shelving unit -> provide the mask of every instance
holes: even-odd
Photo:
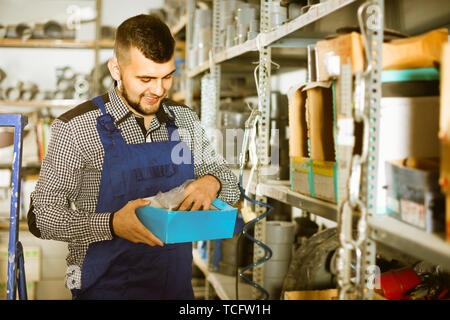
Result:
[[[81,100],[67,99],[53,99],[51,100],[45,100],[37,101],[39,100],[21,101],[16,101],[0,100],[0,106],[7,107],[23,107],[46,108],[51,108],[64,109],[75,106],[82,102]]]
[[[246,55],[256,52],[259,56],[260,71],[259,76],[260,92],[259,96],[260,108],[263,118],[260,128],[258,155],[263,165],[268,163],[268,137],[270,102],[268,95],[270,91],[271,59],[275,60],[272,50],[280,48],[289,50],[302,49],[332,33],[340,27],[358,24],[356,14],[359,7],[368,2],[361,0],[329,0],[314,6],[306,13],[275,28],[269,26],[270,0],[261,0],[261,33],[254,39],[233,47],[220,51],[215,46],[212,50],[212,59],[201,64],[187,71],[188,83],[195,77],[207,77],[209,72],[217,77],[217,71],[231,61],[239,63]],[[440,235],[428,233],[388,216],[374,212],[377,195],[369,185],[376,184],[378,166],[377,159],[379,146],[377,144],[380,110],[381,90],[379,74],[371,74],[368,102],[366,111],[370,121],[371,136],[369,161],[362,166],[363,178],[361,182],[361,195],[366,203],[369,215],[368,220],[369,233],[363,248],[365,256],[362,270],[375,263],[376,247],[377,242],[398,251],[441,266],[448,271],[450,267],[450,244]],[[426,4],[422,2],[401,0],[389,1],[378,0],[372,2],[381,13],[382,26],[395,29],[413,35],[435,28],[450,25],[448,5],[444,11],[438,9],[446,6],[445,1],[436,0]],[[276,181],[266,180],[259,175],[252,184],[249,191],[256,195],[256,200],[263,201],[271,198],[341,224],[338,213],[338,204],[328,202],[305,196],[291,190],[289,181]],[[209,83],[216,88],[209,87],[207,92],[202,91],[203,102],[215,101],[214,105],[202,105],[202,112],[214,112],[218,110],[218,101],[215,97],[220,80],[220,70],[217,81]],[[373,32],[371,37],[378,39],[375,58],[378,64],[376,68],[381,68],[381,46],[383,33]],[[193,11],[195,7],[195,0],[188,0],[188,40],[192,35]],[[255,237],[264,243],[265,220],[256,224]],[[263,267],[253,269],[253,280],[263,286],[262,276]],[[367,290],[362,294],[365,299],[373,299],[372,290]],[[192,85],[187,85],[188,90],[186,94],[188,105],[192,94]],[[259,216],[265,209],[257,206],[256,211]],[[363,271],[362,278],[368,280],[370,274]],[[216,0],[213,4],[213,9],[220,2]],[[283,65],[282,58],[275,61]],[[252,299],[258,298],[254,290]],[[374,20],[380,17],[372,16]],[[216,16],[212,20],[221,18]]]
[[[206,280],[214,289],[218,297],[223,300],[233,300],[236,298],[235,289],[235,277],[209,271],[207,266],[207,262],[199,255],[198,251],[194,249],[193,252],[193,259],[196,266],[201,270],[204,275]],[[245,283],[239,282],[239,300],[252,300],[252,287]]]
[[[98,50],[105,49],[114,49],[114,40],[102,40],[98,38],[99,36],[98,31],[101,25],[100,21],[101,17],[98,16],[93,22],[96,22],[97,40],[91,41],[64,40],[60,39],[28,39],[28,40],[4,38],[0,39],[0,48],[25,48],[75,49],[85,49],[94,50],[96,55],[95,62],[96,69],[99,63],[98,58]],[[37,109],[66,109],[71,108],[83,102],[82,100],[68,99],[53,99],[49,100],[41,100],[43,101],[33,100],[26,101],[20,100],[14,101],[4,100],[0,100],[0,107],[15,107],[31,107]],[[184,15],[175,26],[171,29],[173,35],[176,36],[186,27],[187,19],[187,15]],[[180,101],[185,99],[185,93],[181,92],[174,94],[173,98]],[[102,0],[95,0],[97,12],[100,12],[102,7]],[[97,74],[98,70],[93,72]],[[94,81],[95,83],[99,81]]]
[[[9,48],[56,48],[79,49],[95,49],[95,41],[86,41],[66,40],[32,39],[25,40],[19,39],[14,39],[4,38],[0,40],[0,47]],[[100,40],[100,48],[113,48],[114,44],[114,41]]]

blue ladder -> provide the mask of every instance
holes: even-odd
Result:
[[[17,283],[18,284],[19,300],[27,300],[27,294],[24,262],[23,249],[22,244],[18,241],[19,235],[19,223],[21,176],[22,153],[23,139],[23,129],[28,123],[28,117],[20,114],[0,114],[0,127],[14,127],[14,148],[12,172],[12,191],[11,198],[10,223],[8,253],[7,297],[7,300],[16,300]]]

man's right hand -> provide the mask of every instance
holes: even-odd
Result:
[[[137,199],[129,202],[123,207],[119,211],[115,212],[112,223],[114,232],[118,237],[128,240],[134,243],[145,243],[151,246],[157,245],[162,246],[164,245],[161,240],[151,233],[139,220],[136,215],[135,210],[139,208],[150,204],[150,200]]]

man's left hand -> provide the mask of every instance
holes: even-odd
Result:
[[[190,207],[190,211],[205,210],[209,210],[211,204],[215,199],[220,188],[220,183],[216,177],[210,175],[206,175],[190,183],[185,189],[185,198],[177,210],[182,211],[187,211]]]

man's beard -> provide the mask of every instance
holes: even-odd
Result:
[[[134,102],[130,99],[128,95],[125,87],[122,82],[122,92],[121,92],[123,97],[131,108],[135,111],[142,115],[146,116],[155,114],[157,110],[153,111],[146,111],[140,106],[139,102]]]

